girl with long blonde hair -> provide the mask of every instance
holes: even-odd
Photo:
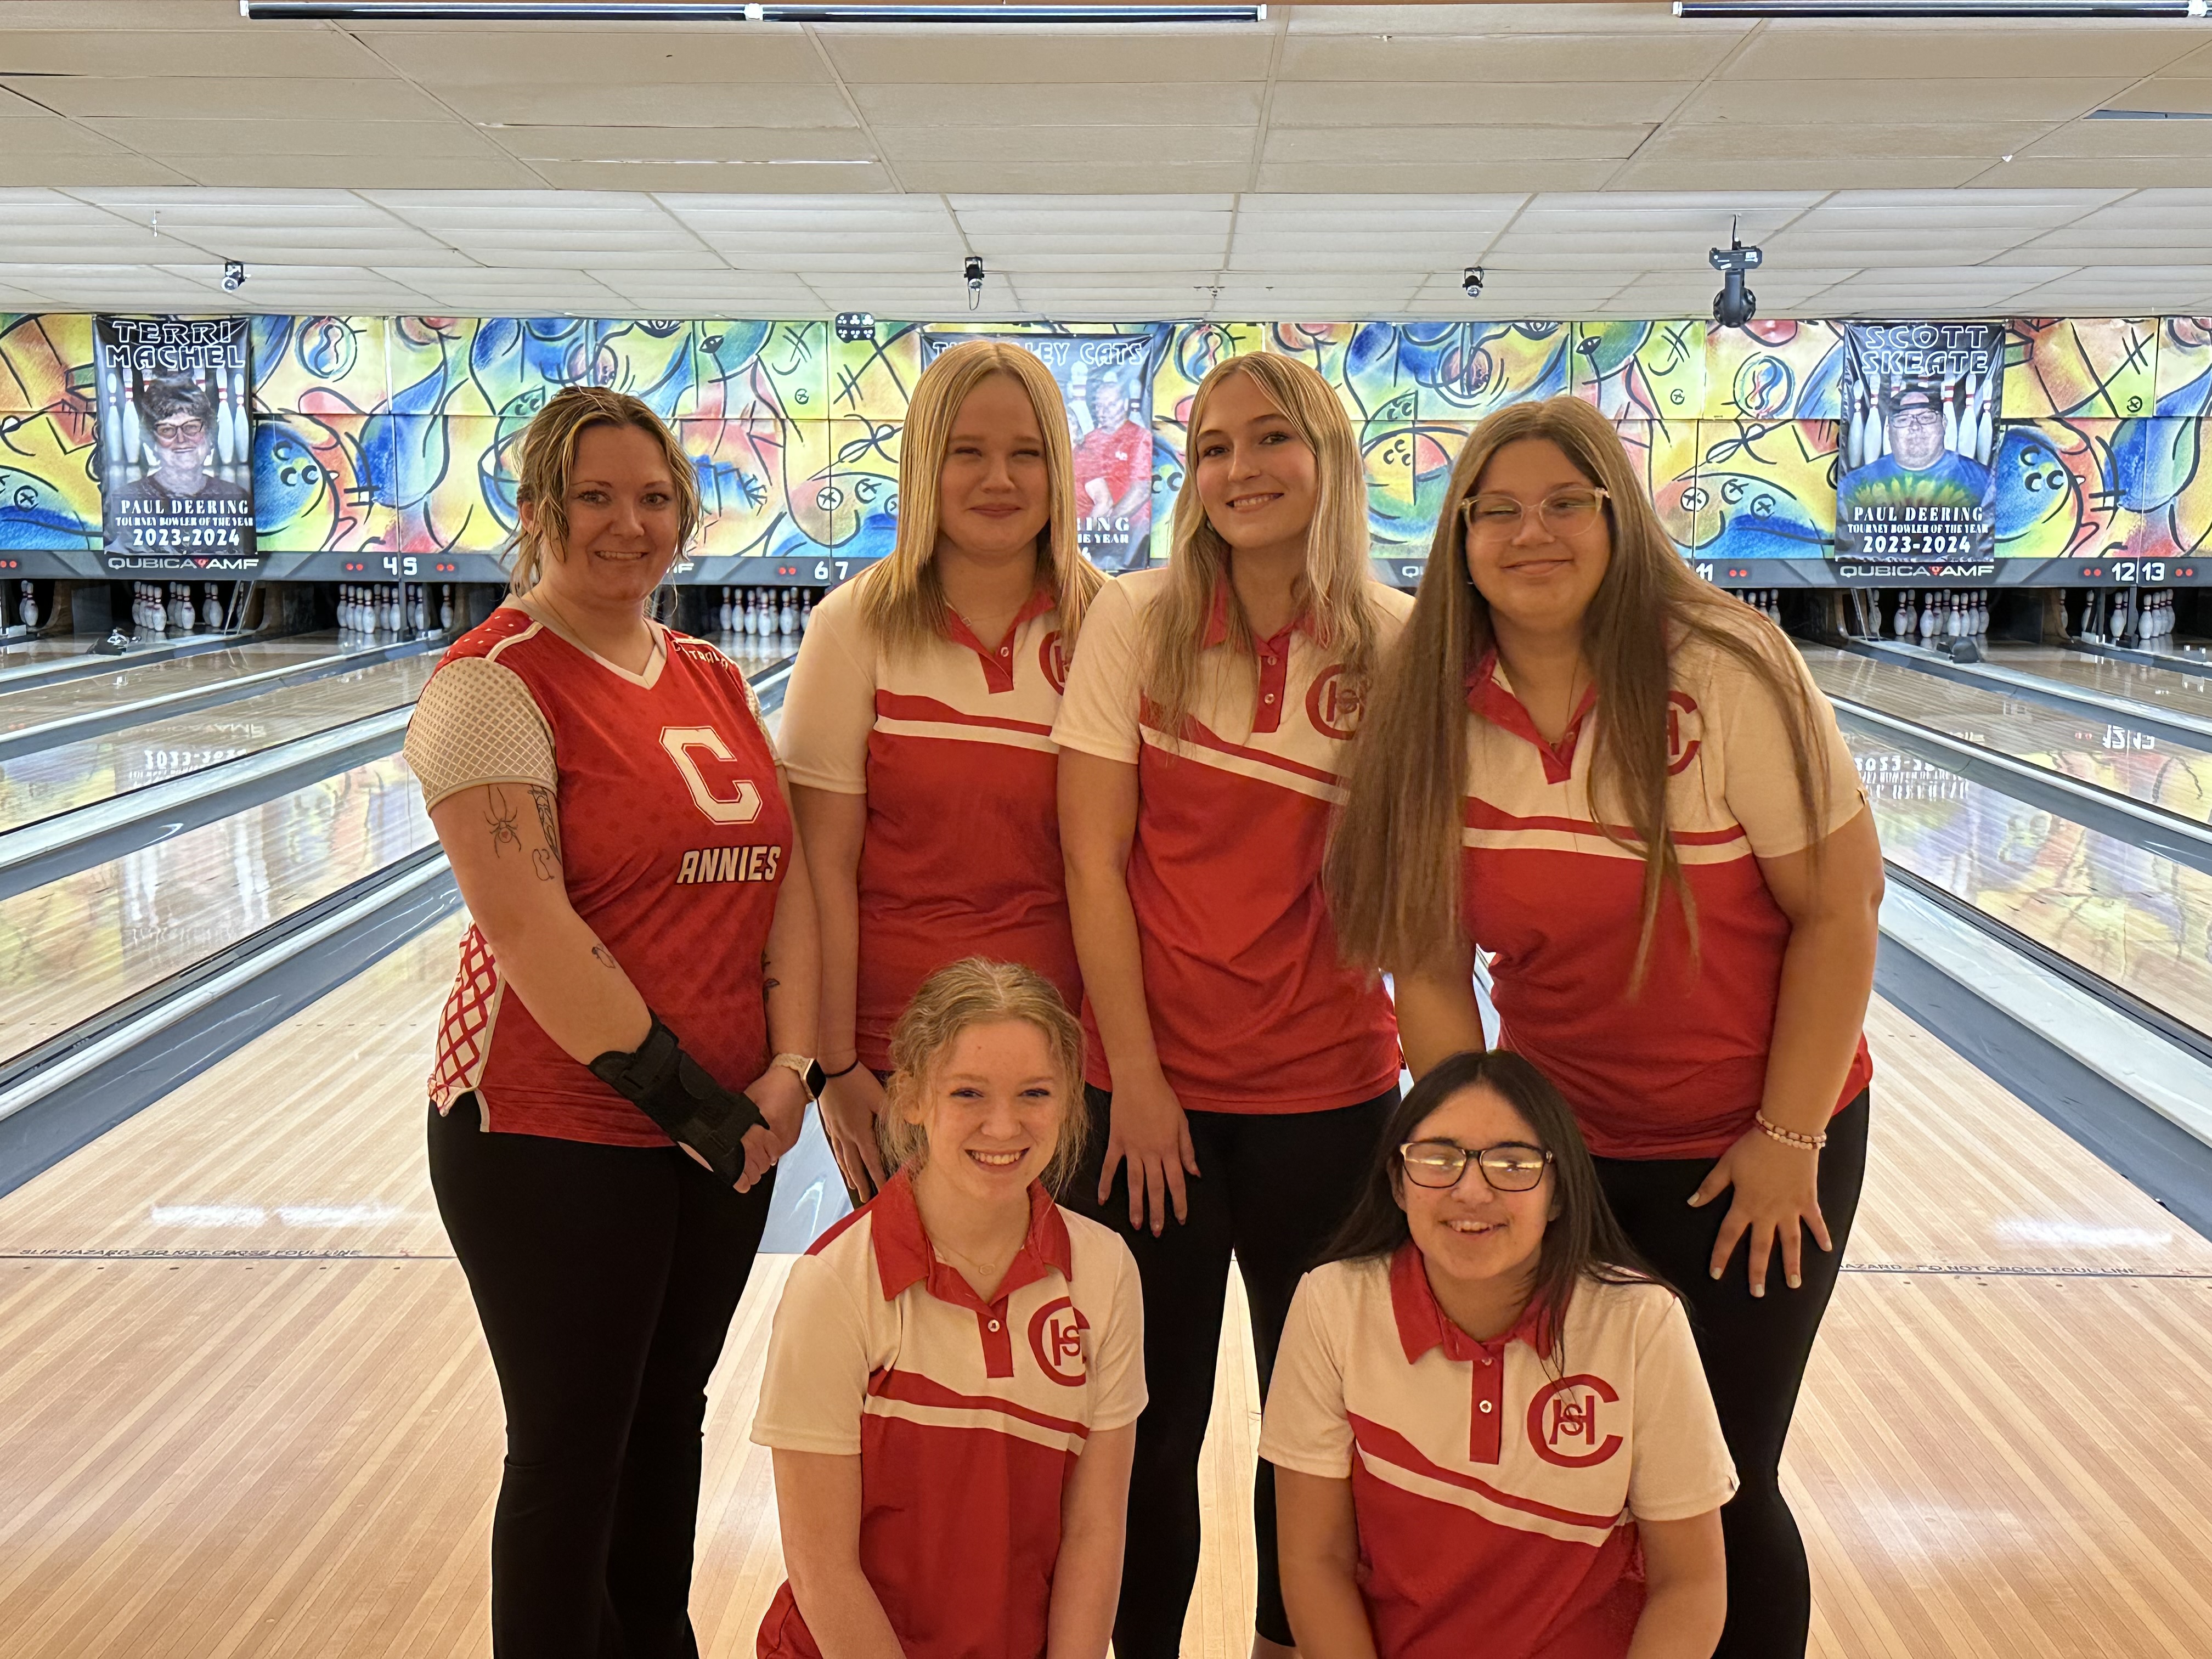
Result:
[[[1392,973],[1406,1055],[1417,1077],[1454,1054],[1486,1046],[1471,972],[1474,951],[1487,951],[1503,1043],[1537,1063],[1573,1106],[1612,1205],[1638,1250],[1686,1297],[1742,1490],[1723,1512],[1730,1588],[1723,1656],[1768,1659],[1802,1651],[1810,1608],[1806,1557],[1778,1483],[1778,1461],[1802,1371],[1837,1273],[1863,1171],[1870,1068],[1861,1027],[1872,982],[1882,866],[1875,831],[1834,716],[1780,629],[1690,572],[1663,531],[1616,431],[1592,405],[1563,398],[1503,410],[1476,428],[1457,461],[1413,616],[1354,745],[1348,801],[1328,852],[1328,884],[1347,951]],[[1767,1295],[1778,1257],[1782,1294]]]
[[[780,735],[823,924],[820,1059],[828,1079],[822,1103],[824,1128],[848,1186],[863,1199],[884,1178],[874,1124],[884,1109],[891,1027],[919,984],[944,962],[975,953],[1025,963],[1044,975],[1072,1007],[1081,996],[1059,842],[1052,731],[1070,654],[1103,578],[1079,552],[1068,422],[1054,380],[1032,353],[999,341],[957,343],[931,363],[914,389],[901,441],[899,522],[892,555],[817,605],[792,675]]]
[[[1289,357],[1255,355],[1218,365],[1198,387],[1169,567],[1118,578],[1093,606],[1055,729],[1070,907],[1086,993],[1092,1144],[1069,1200],[1125,1232],[1144,1279],[1152,1403],[1139,1425],[1130,1502],[1129,1559],[1115,1633],[1122,1659],[1170,1659],[1176,1651],[1200,1552],[1196,1480],[1232,1251],[1245,1284],[1263,1389],[1297,1278],[1341,1217],[1396,1093],[1398,1054],[1389,998],[1374,979],[1341,966],[1318,878],[1342,753],[1407,601],[1375,580],[1368,556],[1364,474],[1348,417],[1321,375]],[[1272,1472],[1263,1465],[1255,1491],[1261,1583],[1255,1654],[1291,1642],[1275,1570]]]

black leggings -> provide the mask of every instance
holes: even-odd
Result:
[[[1779,1463],[1804,1372],[1837,1277],[1861,1192],[1867,1147],[1869,1100],[1863,1093],[1830,1123],[1819,1170],[1819,1198],[1835,1248],[1826,1253],[1805,1236],[1802,1288],[1792,1291],[1783,1280],[1778,1249],[1772,1254],[1765,1297],[1750,1296],[1744,1248],[1741,1244],[1720,1280],[1710,1277],[1710,1255],[1730,1204],[1728,1193],[1697,1209],[1686,1203],[1716,1160],[1595,1160],[1601,1185],[1618,1218],[1650,1263],[1679,1288],[1686,1303],[1723,1430],[1742,1484],[1721,1512],[1727,1553],[1729,1620],[1714,1659],[1802,1659],[1808,1638],[1810,1609],[1809,1573],[1802,1540],[1778,1483]]]
[[[1295,1286],[1352,1203],[1399,1094],[1395,1088],[1372,1100],[1330,1111],[1256,1115],[1190,1110],[1187,1116],[1201,1176],[1188,1180],[1188,1221],[1170,1221],[1162,1237],[1129,1230],[1126,1165],[1103,1207],[1096,1200],[1109,1120],[1110,1096],[1088,1088],[1092,1130],[1085,1163],[1065,1195],[1069,1206],[1114,1228],[1129,1244],[1139,1269],[1145,1308],[1145,1361],[1149,1403],[1139,1422],[1127,1513],[1126,1554],[1113,1641],[1119,1659],[1176,1659],[1201,1550],[1198,1468],[1211,1408],[1232,1251],[1246,1286],[1258,1380],[1263,1400]],[[1255,1484],[1259,1634],[1287,1645],[1292,1639],[1282,1600],[1276,1559],[1273,1466],[1260,1462]]]
[[[514,1133],[482,1133],[474,1096],[428,1119],[428,1164],[439,1210],[471,1287],[499,1379],[507,1419],[507,1457],[493,1524],[491,1609],[494,1650],[500,1659],[696,1659],[688,1608],[701,1472],[705,1392],[764,1230],[772,1179],[741,1196],[673,1148],[623,1148]]]

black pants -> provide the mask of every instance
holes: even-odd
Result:
[[[1170,1220],[1162,1237],[1129,1230],[1126,1165],[1118,1172],[1107,1204],[1096,1202],[1109,1119],[1110,1096],[1089,1088],[1092,1133],[1085,1164],[1065,1195],[1068,1206],[1113,1227],[1128,1243],[1139,1268],[1145,1307],[1145,1361],[1149,1403],[1139,1422],[1127,1513],[1126,1555],[1113,1641],[1118,1659],[1176,1659],[1200,1554],[1198,1463],[1211,1410],[1232,1251],[1246,1286],[1258,1378],[1263,1400],[1296,1284],[1350,1207],[1398,1097],[1396,1088],[1367,1103],[1314,1114],[1249,1115],[1194,1111],[1187,1114],[1200,1176],[1188,1182],[1188,1221]],[[1273,1466],[1260,1462],[1255,1485],[1259,1634],[1286,1645],[1291,1642],[1277,1568]]]
[[[1710,1277],[1710,1255],[1730,1204],[1728,1193],[1697,1209],[1686,1203],[1715,1160],[1595,1160],[1601,1183],[1630,1237],[1685,1297],[1724,1435],[1742,1484],[1722,1512],[1728,1566],[1728,1622],[1714,1659],[1802,1659],[1808,1638],[1810,1608],[1809,1574],[1803,1543],[1778,1481],[1779,1463],[1805,1369],[1833,1288],[1860,1195],[1866,1156],[1869,1105],[1864,1092],[1831,1122],[1818,1176],[1819,1200],[1836,1249],[1826,1253],[1805,1235],[1801,1289],[1789,1290],[1775,1249],[1763,1297],[1751,1297],[1743,1245],[1718,1281]]]
[[[428,1164],[439,1210],[468,1280],[498,1375],[507,1419],[507,1455],[492,1532],[493,1650],[501,1659],[696,1659],[688,1607],[701,1472],[705,1391],[765,1228],[772,1179],[741,1196],[673,1148],[619,1148],[520,1134],[481,1133],[475,1098],[465,1097],[447,1116],[429,1113]]]

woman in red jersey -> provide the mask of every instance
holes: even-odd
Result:
[[[571,387],[535,416],[522,441],[514,597],[450,650],[424,690],[405,746],[473,921],[439,1032],[428,1134],[432,1185],[483,1322],[507,1407],[507,1457],[492,1532],[494,1650],[514,1659],[624,1653],[638,1659],[696,1654],[687,1608],[707,1384],[763,1235],[774,1162],[795,1139],[808,1096],[817,969],[812,903],[773,751],[743,676],[716,650],[649,621],[647,604],[698,519],[694,473],[674,438],[643,403],[612,392]]]
[[[1324,380],[1292,358],[1253,355],[1211,372],[1193,399],[1188,475],[1176,510],[1171,565],[1115,580],[1093,606],[1055,729],[1070,901],[1091,1029],[1092,1149],[1071,1200],[1127,1232],[1144,1281],[1151,1406],[1139,1426],[1130,1501],[1129,1561],[1114,1636],[1121,1659],[1171,1659],[1177,1651],[1200,1547],[1196,1468],[1210,1410],[1231,1252],[1247,1291],[1261,1389],[1297,1279],[1344,1212],[1396,1094],[1399,1054],[1389,997],[1371,976],[1343,967],[1319,886],[1320,861],[1340,766],[1367,683],[1407,607],[1369,565],[1364,471],[1348,419]],[[1255,1483],[1260,1575],[1255,1653],[1291,1641],[1274,1570],[1272,1471],[1262,1465]]]
[[[1591,405],[1559,398],[1504,410],[1476,428],[1457,463],[1413,617],[1356,744],[1349,802],[1330,854],[1331,897],[1348,951],[1392,970],[1407,1057],[1417,1073],[1482,1042],[1470,953],[1488,951],[1503,1042],[1537,1063],[1574,1107],[1612,1206],[1642,1255],[1686,1295],[1742,1489],[1723,1512],[1731,1592],[1723,1656],[1780,1659],[1802,1652],[1809,1615],[1808,1567],[1778,1477],[1780,1455],[1804,1368],[1836,1276],[1863,1175],[1870,1066],[1860,1028],[1872,982],[1882,866],[1878,842],[1832,713],[1778,629],[1690,573],[1665,534],[1615,431]]]
[[[757,1637],[763,1659],[1103,1659],[1120,1578],[1133,1425],[1145,1405],[1141,1299],[1130,1253],[1110,1230],[1058,1207],[1049,1193],[1083,1154],[1082,1031],[1049,982],[1025,966],[969,958],[926,981],[891,1034],[894,1071],[880,1138],[896,1173],[872,1202],[824,1235],[793,1267],[775,1316],[753,1440],[773,1449],[779,1522],[788,1577]]]
[[[1394,1116],[1352,1216],[1297,1292],[1267,1407],[1260,1454],[1278,1468],[1283,1583],[1303,1659],[1707,1659],[1723,1623],[1726,1583],[1719,1511],[1736,1485],[1682,1304],[1643,1266],[1607,1206],[1571,1110],[1539,1071],[1516,1054],[1500,1052],[1453,1055],[1424,1076]]]
[[[1103,581],[1078,550],[1066,416],[1055,382],[1035,355],[1001,342],[969,341],[945,350],[916,383],[901,440],[899,531],[891,556],[817,605],[793,672],[779,734],[822,923],[821,1057],[826,1075],[823,1124],[848,1185],[863,1199],[883,1180],[875,1134],[892,1025],[921,981],[943,963],[976,954],[1033,966],[1074,1006],[1080,994],[1058,834],[1052,722],[1085,610]]]

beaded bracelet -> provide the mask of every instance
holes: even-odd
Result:
[[[1760,1109],[1754,1114],[1755,1125],[1771,1139],[1785,1145],[1802,1149],[1819,1151],[1825,1147],[1828,1138],[1825,1133],[1808,1135],[1780,1126],[1769,1120]]]

